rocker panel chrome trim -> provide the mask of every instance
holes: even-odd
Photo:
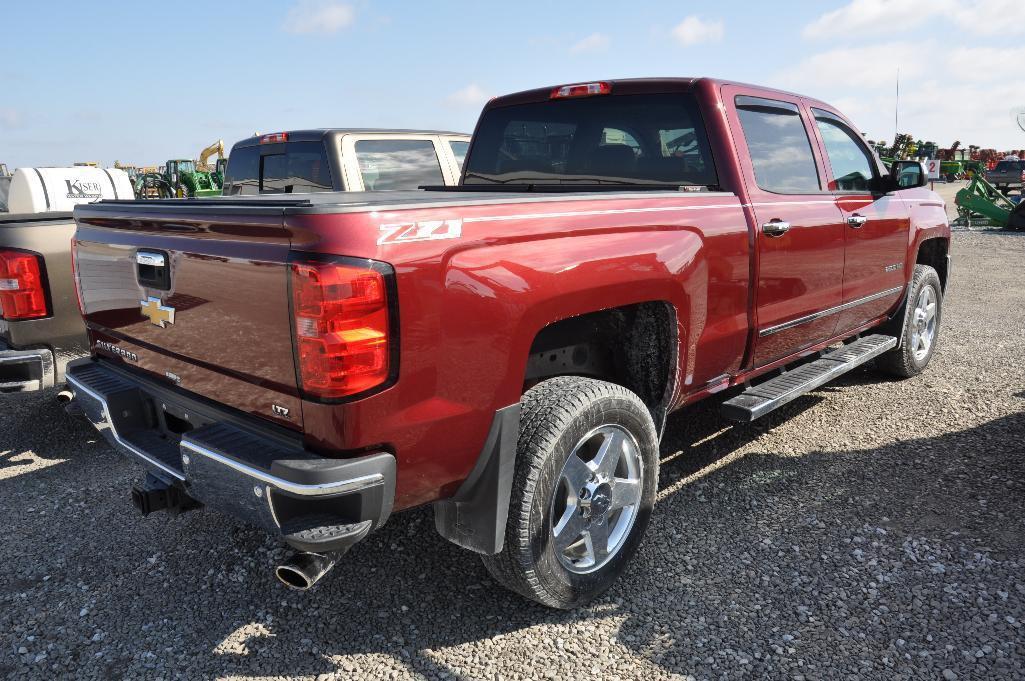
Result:
[[[829,316],[902,291],[904,287],[900,286],[886,290],[849,302],[771,327],[759,331],[759,337],[765,337]]]

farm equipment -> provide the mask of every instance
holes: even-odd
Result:
[[[911,135],[901,133],[896,135],[892,146],[887,147],[882,143],[877,147],[879,155],[884,164],[888,166],[897,160],[903,160],[911,158],[917,149],[917,145]]]
[[[970,226],[972,217],[980,216],[988,220],[990,224],[1004,228],[1011,226],[1011,219],[1012,213],[1017,213],[1016,222],[1019,217],[1025,222],[1025,214],[1012,202],[985,179],[981,173],[975,173],[970,183],[964,188],[957,192],[955,199],[959,217],[966,226]]]
[[[186,159],[174,159],[168,161],[159,172],[144,173],[138,176],[135,183],[136,197],[141,199],[162,198],[191,198],[220,195],[221,190],[219,185],[215,185],[211,172],[198,170],[194,161]]]
[[[10,173],[7,168],[6,164],[0,163],[0,177],[9,177]]]
[[[228,160],[225,156],[217,159],[215,168],[212,174],[215,181],[218,186],[223,188],[224,183],[224,179],[226,175],[226,169]]]

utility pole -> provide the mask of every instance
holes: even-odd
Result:
[[[899,107],[900,85],[900,69],[898,65],[896,76],[896,87],[895,110],[895,139],[899,132]]]

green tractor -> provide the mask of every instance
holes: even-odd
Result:
[[[217,159],[215,168],[211,174],[214,182],[216,186],[223,188],[224,183],[224,179],[226,175],[226,170],[228,159],[224,157]]]
[[[141,174],[135,181],[135,195],[140,199],[161,198],[189,198],[219,196],[221,192],[220,185],[216,183],[211,172],[197,170],[195,161],[186,159],[174,159],[167,162],[162,168],[162,172]]]

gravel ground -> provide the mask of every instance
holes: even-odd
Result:
[[[955,235],[956,263],[938,354],[927,374],[904,382],[882,380],[867,371],[855,372],[752,426],[726,427],[710,404],[673,415],[664,443],[661,494],[646,541],[623,579],[595,605],[572,613],[547,611],[496,588],[477,558],[440,539],[426,510],[402,514],[355,549],[314,592],[299,595],[277,586],[270,568],[285,553],[258,531],[205,512],[139,519],[127,494],[138,470],[110,450],[85,423],[67,417],[49,397],[5,402],[0,419],[0,510],[9,528],[0,537],[0,676],[296,678],[598,678],[1025,679],[1025,370],[1020,359],[1025,336],[1024,277],[1025,236],[963,231]]]

